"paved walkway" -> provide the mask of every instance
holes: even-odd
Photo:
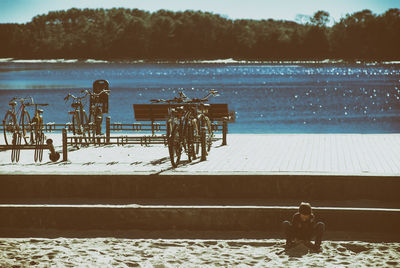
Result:
[[[45,152],[43,162],[36,164],[33,160],[33,151],[22,151],[20,163],[11,163],[9,150],[0,152],[0,174],[26,173],[61,174],[81,173],[102,174],[106,173],[119,174],[172,174],[188,174],[192,173],[201,174],[257,173],[266,174],[316,174],[339,175],[365,175],[400,176],[400,134],[262,134],[258,135],[228,134],[228,146],[220,146],[221,140],[215,143],[206,162],[201,162],[197,160],[188,164],[186,156],[182,156],[182,163],[177,169],[172,169],[169,161],[168,148],[162,145],[156,145],[147,147],[138,145],[124,146],[107,146],[83,148],[68,152],[68,162],[61,162],[53,163],[48,160],[47,152]],[[61,134],[47,134],[54,139],[56,150],[61,151]]]

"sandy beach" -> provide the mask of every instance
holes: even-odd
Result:
[[[284,240],[270,239],[244,240],[245,239],[232,240],[145,239],[92,238],[88,239],[76,238],[59,238],[53,239],[31,238],[22,239],[0,239],[0,267],[135,267],[398,267],[400,263],[400,243],[375,243],[355,241],[327,241],[323,243],[321,252],[315,253],[309,252],[307,248],[301,245],[287,251],[283,251]]]

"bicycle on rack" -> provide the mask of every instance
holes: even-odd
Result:
[[[196,129],[199,131],[204,131],[202,135],[204,135],[205,147],[205,152],[202,153],[207,155],[211,148],[214,136],[214,133],[212,127],[211,122],[208,116],[208,110],[210,105],[204,102],[207,102],[209,97],[213,96],[214,97],[219,96],[218,91],[214,90],[210,90],[207,95],[200,99],[196,98],[188,99],[185,102],[191,104],[190,108],[192,109],[192,114],[194,114],[197,119],[196,121],[197,125]],[[199,142],[196,143],[196,154],[200,153],[199,152]]]
[[[64,99],[67,103],[69,99],[72,99],[71,107],[75,110],[67,112],[72,116],[71,124],[72,122],[72,127],[73,135],[79,135],[82,137],[74,139],[77,147],[81,144],[87,146],[90,139],[90,127],[88,123],[88,118],[84,108],[83,100],[87,98],[87,94],[83,95],[84,96],[77,97],[69,93]]]
[[[45,140],[45,137],[43,131],[43,111],[42,109],[38,109],[38,106],[48,106],[48,104],[42,103],[44,104],[33,103],[29,105],[35,105],[35,110],[34,115],[31,122],[31,126],[32,130],[31,135],[31,143],[37,145],[43,145]],[[35,162],[40,161],[41,163],[43,154],[43,149],[39,149],[41,150],[35,150],[35,154],[34,156]]]
[[[186,96],[183,92],[179,92],[179,97],[170,100],[156,99],[151,100],[152,103],[167,103],[172,105],[168,108],[169,117],[166,123],[167,123],[167,136],[170,159],[172,166],[176,167],[180,162],[182,151],[185,151],[188,157],[189,162],[197,158],[199,151],[200,144],[202,144],[202,154],[201,158],[204,159],[210,150],[212,143],[213,133],[210,121],[207,115],[208,110],[206,102],[210,96],[217,96],[218,92],[215,90],[210,90],[210,92],[204,97],[200,99],[196,98],[191,99]],[[181,106],[177,106],[173,104],[184,104]]]
[[[9,103],[10,109],[7,111],[3,121],[3,127],[4,137],[6,145],[11,145],[20,144],[21,136],[24,140],[25,144],[31,143],[31,133],[32,129],[31,126],[31,122],[29,114],[25,109],[29,105],[34,102],[31,96],[26,98],[13,98]],[[19,101],[20,105],[17,110],[15,107]]]
[[[105,89],[98,93],[93,92],[89,90],[84,90],[80,91],[86,95],[90,95],[90,108],[88,124],[89,124],[89,129],[90,135],[88,136],[93,138],[97,135],[102,135],[103,110],[102,103],[98,100],[100,96],[104,94],[109,95],[110,91]]]

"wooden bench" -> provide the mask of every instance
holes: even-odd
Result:
[[[183,106],[189,104],[133,104],[133,107],[136,121],[166,121],[168,118],[168,109],[171,107],[176,107]],[[212,122],[221,122],[226,121],[230,118],[230,114],[228,108],[228,104],[210,104],[208,111],[208,116]]]
[[[150,121],[152,126],[152,132],[154,136],[155,124],[156,121],[166,121],[168,118],[168,109],[171,107],[177,107],[191,104],[133,104],[134,114],[136,121]],[[217,122],[216,125],[222,125],[223,139],[223,145],[226,145],[226,135],[228,131],[227,124],[229,120],[230,123],[234,119],[232,115],[233,113],[228,111],[228,104],[210,104],[208,111],[208,116],[213,123]]]

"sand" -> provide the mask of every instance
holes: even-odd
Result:
[[[303,246],[299,246],[285,252],[283,248],[284,241],[275,239],[246,240],[242,239],[234,240],[143,239],[92,238],[88,239],[68,238],[45,239],[37,238],[26,238],[22,239],[0,239],[0,267],[28,267],[32,266],[43,267],[157,267],[310,267],[400,267],[400,243],[375,243],[355,241],[350,242],[336,241],[325,241],[322,246],[322,251],[316,253],[310,252]]]

